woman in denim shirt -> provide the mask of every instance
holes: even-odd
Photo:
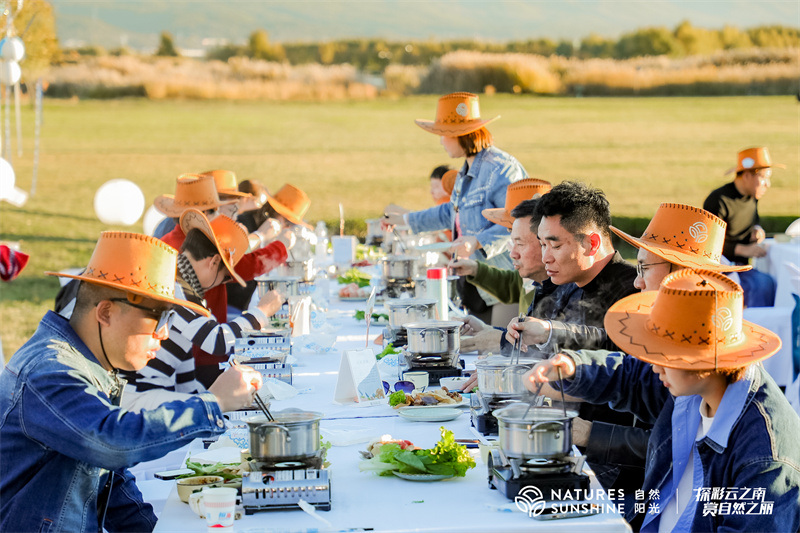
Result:
[[[783,532],[800,530],[800,448],[795,441],[800,433],[800,420],[763,366],[756,363],[779,351],[780,338],[769,330],[742,320],[743,296],[741,287],[720,273],[687,269],[667,275],[657,292],[642,292],[619,301],[606,313],[605,329],[614,342],[633,356],[601,351],[567,351],[535,366],[526,385],[535,390],[535,383],[565,378],[555,386],[593,403],[608,403],[615,409],[634,413],[644,421],[654,424],[648,445],[643,488],[638,495],[625,494],[625,517],[644,532],[735,531]]]
[[[488,256],[499,255],[496,251],[487,254],[487,249],[498,239],[508,237],[508,229],[489,221],[481,214],[484,209],[503,208],[505,204],[506,190],[509,184],[528,177],[527,172],[514,157],[492,145],[493,141],[491,134],[485,126],[497,118],[481,120],[477,95],[464,92],[458,92],[442,96],[438,102],[435,121],[417,119],[415,123],[425,130],[440,136],[442,146],[451,158],[465,157],[465,161],[457,176],[450,202],[424,210],[405,214],[387,214],[385,222],[389,224],[406,223],[414,233],[439,230],[451,230],[456,238],[453,247],[460,256],[467,256],[483,249],[475,259],[484,259]],[[473,313],[486,312],[487,307],[473,286],[464,283],[464,301]]]

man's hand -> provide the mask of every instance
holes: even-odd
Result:
[[[460,329],[460,335],[465,336],[472,336],[483,330],[491,327],[476,317],[469,315],[463,318],[457,317],[452,317],[452,320],[464,322]]]
[[[502,331],[489,327],[470,337],[461,337],[460,344],[462,352],[468,352],[477,351],[480,353],[487,353],[492,352],[499,353],[500,349],[500,344],[502,336]]]
[[[398,225],[405,225],[405,221],[402,213],[391,213],[387,212],[381,220],[381,225],[382,229],[386,230]]]
[[[764,257],[767,253],[764,247],[757,243],[745,245],[741,244],[737,244],[734,251],[735,255],[743,257]]]
[[[212,383],[208,390],[215,395],[222,411],[226,412],[251,406],[253,402],[255,392],[262,387],[262,375],[250,367],[241,365],[232,365]]]
[[[260,299],[257,306],[267,317],[273,316],[281,307],[287,298],[275,290],[271,290],[264,294]]]
[[[584,447],[588,445],[590,435],[593,422],[577,417],[572,420],[572,441],[575,445]]]
[[[538,363],[529,371],[524,376],[523,381],[526,387],[532,392],[537,392],[539,383],[546,383],[559,380],[559,374],[558,369],[561,369],[561,378],[566,379],[574,376],[576,367],[575,363],[572,358],[565,354],[559,353],[548,359]]]
[[[474,372],[469,378],[461,387],[461,392],[469,393],[477,384],[477,372]]]
[[[476,261],[468,259],[455,259],[449,263],[448,267],[453,269],[454,274],[460,276],[475,276],[478,271],[478,264]]]
[[[766,234],[764,229],[760,225],[755,225],[751,232],[751,239],[750,239],[752,243],[760,243],[766,238]]]
[[[267,200],[267,196],[266,193],[262,193],[259,195],[255,195],[243,198],[239,201],[238,206],[238,211],[241,213],[261,208]]]
[[[297,238],[296,234],[294,232],[291,228],[283,228],[277,236],[277,240],[283,243],[287,250],[288,251],[295,245]]]
[[[507,329],[506,338],[511,344],[515,344],[521,333],[522,341],[520,345],[521,350],[527,352],[528,345],[545,343],[548,340],[551,328],[550,322],[531,317],[527,317],[525,321],[519,322],[517,318],[513,318],[508,325]]]

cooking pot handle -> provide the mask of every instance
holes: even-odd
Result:
[[[554,439],[560,439],[561,433],[564,429],[564,423],[557,420],[550,420],[546,421],[542,421],[534,424],[529,428],[528,433],[528,438],[533,440],[533,431],[537,429],[540,426],[544,424],[552,424],[557,423],[561,425],[561,429],[555,434]]]
[[[257,432],[262,433],[262,437],[266,432],[266,428],[274,428],[277,430],[283,430],[286,434],[286,442],[291,442],[291,435],[289,431],[285,426],[279,425],[270,425],[264,424],[257,427]]]
[[[439,328],[428,328],[420,330],[421,338],[424,341],[426,333],[431,332],[437,332],[440,336],[440,338],[444,335],[446,334],[446,330]]]

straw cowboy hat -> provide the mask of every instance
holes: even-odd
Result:
[[[511,216],[511,211],[523,201],[539,197],[549,192],[552,187],[550,183],[544,180],[531,178],[529,179],[523,179],[508,185],[506,195],[505,208],[497,208],[485,209],[481,212],[485,218],[491,222],[505,227],[511,229],[515,218]]]
[[[442,176],[441,181],[441,185],[443,189],[448,195],[452,194],[457,176],[458,175],[458,171],[454,169],[445,172]]]
[[[694,268],[724,272],[736,272],[750,270],[751,265],[723,265],[721,259],[726,231],[726,223],[706,210],[688,205],[672,203],[662,203],[651,220],[641,238],[636,238],[612,226],[609,228],[625,241],[637,248],[643,248],[665,260],[686,268]]]
[[[267,201],[275,211],[291,222],[295,224],[301,225],[309,229],[314,229],[302,220],[310,206],[310,200],[306,193],[300,189],[289,184],[284,184],[275,195],[269,195]]]
[[[755,147],[740,151],[737,156],[737,165],[727,170],[724,174],[729,174],[734,172],[738,173],[745,170],[755,170],[763,168],[787,168],[782,164],[772,163],[771,157],[766,147]]]
[[[240,198],[252,196],[250,194],[239,191],[237,179],[235,174],[233,171],[217,169],[203,172],[198,175],[203,176],[211,176],[214,180],[217,191],[220,196],[235,197]]]
[[[177,264],[177,250],[160,240],[146,235],[126,232],[107,231],[101,233],[87,267],[82,274],[76,275],[54,272],[45,272],[49,275],[76,279],[94,284],[121,290],[136,295],[188,308],[205,316],[209,316],[209,311],[201,306],[184,300],[176,299],[174,293]]]
[[[740,286],[722,274],[706,270],[684,269],[666,276],[658,290],[634,294],[614,303],[606,313],[604,323],[609,338],[625,352],[649,363],[670,368],[690,370],[713,370],[739,367],[765,359],[778,351],[781,345],[780,337],[767,329],[743,320],[743,293]]]
[[[225,215],[219,215],[211,221],[200,211],[195,209],[189,209],[180,216],[180,226],[186,235],[193,229],[199,229],[214,245],[218,250],[224,264],[232,277],[242,286],[246,286],[246,283],[240,275],[235,272],[234,268],[245,254],[249,246],[248,233],[242,225]]]
[[[486,120],[481,119],[477,95],[465,92],[457,92],[440,97],[437,106],[436,117],[434,121],[416,119],[415,123],[423,129],[438,136],[457,137],[471,133],[499,118],[499,116]]]
[[[154,207],[163,214],[172,218],[178,218],[186,210],[190,208],[198,209],[202,211],[213,209],[236,202],[236,200],[220,200],[213,177],[193,174],[183,174],[177,178],[176,184],[175,195],[161,195],[154,200]]]

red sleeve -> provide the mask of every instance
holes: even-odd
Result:
[[[179,251],[186,237],[179,224],[174,229],[162,237],[161,240],[174,248]]]
[[[279,241],[274,241],[263,248],[249,253],[244,256],[235,267],[236,273],[240,275],[245,281],[249,281],[267,272],[285,262],[287,257],[287,251],[284,244]]]

